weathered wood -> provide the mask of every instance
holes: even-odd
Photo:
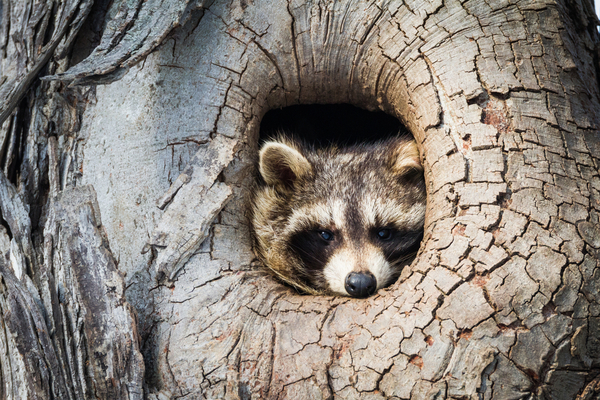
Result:
[[[180,1],[154,0],[147,1],[136,0],[132,1],[118,1],[113,4],[110,11],[112,16],[105,27],[101,42],[94,49],[90,56],[67,71],[52,76],[48,76],[43,79],[51,79],[76,80],[80,85],[89,82],[102,82],[106,83],[121,78],[130,66],[134,65],[144,58],[161,43],[172,29],[188,20],[192,11],[209,6],[212,1],[196,1],[192,0]]]
[[[61,52],[71,44],[88,14],[93,4],[93,0],[74,0],[70,1],[49,1],[45,2],[29,1],[12,2],[1,8],[5,13],[2,17],[2,24],[5,28],[0,30],[0,47],[4,56],[0,59],[0,70],[2,74],[0,81],[0,125],[6,120],[37,78],[42,68],[46,66],[53,55]]]
[[[38,83],[37,78],[41,70],[52,72],[66,70],[72,46],[92,6],[93,1],[41,2],[18,2],[3,3],[0,36],[2,83],[0,94],[4,99],[0,111],[0,158],[0,216],[4,225],[0,231],[0,274],[3,282],[0,297],[3,332],[0,343],[2,349],[0,397],[8,399],[84,399],[88,398],[123,399],[142,399],[144,366],[140,352],[135,312],[124,300],[124,283],[102,232],[95,195],[90,188],[73,189],[60,193],[67,185],[65,171],[73,170],[70,161],[73,139],[69,134],[79,129],[79,115],[85,103],[75,105],[73,99],[83,100],[85,91],[61,91],[61,83]]]
[[[46,293],[59,295],[51,303],[44,297],[44,303],[51,329],[60,340],[54,346],[63,347],[61,353],[69,358],[65,369],[71,372],[66,381],[81,385],[76,398],[143,399],[142,383],[144,372],[144,365],[139,349],[139,340],[134,312],[129,304],[124,301],[124,281],[117,268],[103,233],[95,194],[89,186],[64,191],[52,202],[44,233],[46,248],[53,249],[45,260],[40,281]]]
[[[236,141],[222,136],[210,142],[209,146],[200,149],[188,166],[176,180],[169,190],[158,203],[159,208],[164,208],[175,196],[175,201],[163,215],[148,244],[165,248],[159,255],[156,262],[158,273],[164,275],[167,281],[173,281],[179,271],[197,250],[208,235],[209,228],[232,194],[231,188],[225,184],[216,182],[218,176],[233,158]]]
[[[28,214],[21,198],[0,171],[0,210],[13,235],[10,248],[1,248],[0,271],[3,283],[0,302],[5,330],[1,341],[4,351],[0,363],[3,378],[2,394],[8,399],[33,398],[45,399],[52,398],[76,399],[91,398],[120,399],[141,399],[144,367],[139,348],[139,341],[134,311],[124,300],[124,283],[101,232],[101,224],[97,218],[98,208],[92,188],[72,189],[52,199],[47,215],[44,248],[44,263],[40,266],[36,258],[42,255],[31,248],[31,232]],[[33,270],[33,279],[29,276]]]
[[[8,175],[19,189],[0,188],[0,202],[19,195],[22,205],[6,209],[15,215],[33,214],[44,222],[44,254],[34,251],[43,230],[35,223],[10,222],[0,229],[0,244],[9,261],[3,269],[13,301],[0,303],[3,309],[18,310],[22,304],[37,304],[47,320],[9,326],[23,335],[46,323],[56,335],[86,335],[86,346],[102,349],[85,374],[55,374],[53,367],[36,374],[17,350],[3,351],[26,370],[36,394],[52,390],[35,382],[52,382],[55,392],[88,396],[92,380],[98,397],[140,396],[141,368],[132,321],[123,295],[137,308],[144,345],[149,398],[413,398],[590,398],[598,393],[596,378],[600,364],[599,220],[600,216],[600,93],[596,49],[600,41],[590,1],[405,1],[353,0],[318,2],[272,0],[195,2],[153,1],[113,2],[101,44],[79,66],[55,68],[52,78],[83,84],[113,82],[96,88],[94,97],[77,88],[79,99],[71,104],[48,100],[50,93],[69,93],[57,82],[43,86],[31,117],[39,132],[27,131],[28,148],[50,145],[50,193],[64,192],[42,210],[46,154],[37,152],[24,173]],[[401,119],[420,143],[429,190],[425,238],[418,257],[393,286],[366,300],[298,295],[254,267],[245,212],[256,153],[259,120],[268,109],[301,103],[351,103],[364,108],[383,110]],[[32,353],[75,372],[92,350],[40,343]],[[5,167],[30,158],[21,155],[15,115],[4,139]],[[111,387],[100,375],[99,362],[110,359],[136,366],[111,372],[120,379]],[[97,271],[87,298],[80,291],[83,271]],[[58,297],[80,306],[82,318],[74,320],[75,308],[56,307]],[[84,268],[54,272],[65,259]],[[96,205],[89,189],[73,190],[70,186],[93,185],[99,195]],[[116,288],[106,299],[97,294],[108,281]],[[52,127],[42,117],[58,122],[55,141],[47,138]],[[111,253],[127,279],[125,295]],[[92,309],[108,319],[104,326],[90,317]],[[81,330],[62,328],[67,322],[82,320]],[[110,331],[120,333],[113,347],[107,344]],[[85,241],[74,240],[75,228],[87,234]],[[34,286],[40,293],[37,303],[28,298]],[[106,238],[99,229],[99,209],[103,216]],[[7,338],[3,350],[17,347]]]

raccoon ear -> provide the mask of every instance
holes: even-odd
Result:
[[[415,140],[401,142],[394,150],[393,154],[394,160],[393,159],[392,170],[399,175],[406,175],[412,172],[422,172],[423,170],[419,155],[419,151]]]
[[[298,178],[309,175],[312,171],[312,167],[309,161],[296,149],[286,144],[278,142],[267,142],[260,151],[259,156],[259,170],[262,177],[268,185],[290,187]]]

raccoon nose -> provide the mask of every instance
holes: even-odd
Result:
[[[376,279],[372,273],[368,272],[352,272],[347,275],[345,282],[345,288],[349,295],[353,297],[360,298],[365,298],[371,295],[375,292],[377,285]]]

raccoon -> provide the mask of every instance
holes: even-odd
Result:
[[[363,298],[367,297],[396,280],[404,266],[414,258],[423,235],[426,199],[423,172],[416,141],[398,137],[375,143],[356,145],[344,148],[333,146],[319,150],[284,135],[263,144],[259,154],[259,181],[254,191],[251,217],[257,255],[263,264],[281,280],[306,293],[342,295]]]

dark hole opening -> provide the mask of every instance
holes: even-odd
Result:
[[[347,104],[317,105],[299,105],[291,106],[280,109],[273,109],[266,113],[261,122],[260,135],[261,142],[274,137],[280,132],[302,139],[306,142],[314,144],[319,147],[334,143],[343,146],[366,142],[372,142],[388,138],[392,136],[408,134],[408,131],[397,118],[380,111],[372,112]]]
[[[357,157],[360,168],[346,168],[354,159],[345,159],[343,169],[329,168],[327,173],[306,174],[313,170],[305,164],[323,162],[323,158],[368,151],[380,152],[388,149],[375,146],[349,149],[348,153],[340,152],[310,154],[309,161],[303,158],[302,152],[310,153],[311,149],[298,147],[296,152],[290,150],[285,144],[267,147],[263,153],[257,185],[253,219],[256,248],[265,266],[273,269],[282,279],[302,291],[318,294],[324,293],[362,298],[372,295],[378,286],[387,286],[393,283],[418,250],[422,235],[421,215],[424,211],[425,184],[414,157],[415,147],[402,147],[403,156],[399,156],[399,142],[389,142],[390,157]],[[260,144],[281,134],[294,137],[317,147],[325,147],[331,144],[341,147],[380,141],[396,136],[411,136],[398,119],[383,112],[372,112],[346,104],[330,105],[298,105],[269,111],[264,115],[260,128]],[[396,220],[404,217],[390,217],[381,222],[372,223],[362,218],[363,214],[349,207],[344,209],[344,222],[337,225],[326,217],[322,219],[307,214],[306,221],[299,224],[289,222],[290,210],[297,206],[309,208],[313,199],[322,205],[330,198],[348,201],[347,193],[352,193],[353,207],[370,207],[369,202],[361,202],[364,195],[395,197],[389,204],[404,204],[416,207],[410,223]],[[334,253],[342,244],[365,240],[380,249],[378,255],[359,262],[368,271],[355,274],[353,261],[338,264],[330,275],[325,276],[317,272],[325,269]],[[377,275],[369,269],[374,262],[381,264],[381,257],[385,258],[387,264],[379,269],[388,269],[389,273]],[[372,173],[373,183],[367,185],[362,171],[366,174]],[[298,197],[294,191],[298,187],[303,188]],[[343,225],[352,227],[335,229]],[[272,257],[273,253],[284,258]],[[334,206],[324,205],[327,210]],[[301,185],[294,186],[297,179]]]

